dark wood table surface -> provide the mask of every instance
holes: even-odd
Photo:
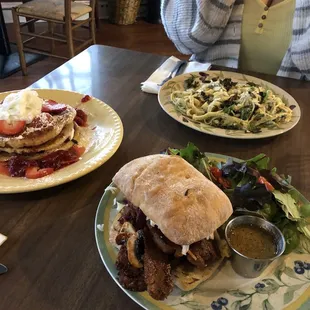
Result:
[[[299,123],[293,130],[274,138],[250,141],[219,138],[197,132],[180,124],[167,115],[158,104],[156,95],[142,93],[139,83],[143,81],[164,61],[166,57],[101,46],[92,46],[37,82],[32,86],[39,88],[55,88],[73,90],[94,96],[108,103],[121,117],[124,127],[124,139],[119,149],[113,157],[97,170],[73,182],[38,192],[0,196],[0,232],[8,236],[8,240],[0,249],[0,262],[6,264],[10,269],[8,273],[0,276],[0,309],[10,310],[23,309],[140,309],[118,287],[109,275],[100,259],[95,242],[94,233],[94,217],[100,199],[105,189],[118,169],[130,160],[142,156],[159,152],[168,146],[181,147],[191,141],[204,151],[224,154],[242,158],[248,158],[262,152],[266,153],[280,172],[291,175],[295,186],[310,199],[310,83],[307,82],[255,74],[285,89],[298,101],[302,110],[302,116]]]

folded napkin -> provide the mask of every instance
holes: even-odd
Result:
[[[177,65],[180,59],[172,56],[164,62],[146,81],[141,83],[141,89],[145,92],[154,94],[158,94],[162,81],[166,79],[171,73]],[[172,79],[176,74],[180,74],[201,71],[207,71],[211,67],[211,63],[202,63],[191,61],[181,66],[180,70],[176,70],[172,75]]]
[[[7,237],[0,233],[0,247],[7,239]]]

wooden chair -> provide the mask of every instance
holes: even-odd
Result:
[[[95,20],[96,28],[99,29],[100,27],[100,7],[99,0],[97,0],[95,4]],[[83,0],[71,0],[73,1],[78,2],[82,1],[80,2],[86,2]],[[32,1],[30,0],[22,0],[25,1]],[[7,0],[9,1],[11,0]]]
[[[34,0],[20,5],[16,7],[12,8],[13,19],[15,28],[17,45],[23,74],[27,76],[27,70],[24,55],[24,51],[28,51],[61,58],[68,59],[74,56],[76,52],[90,44],[95,44],[95,14],[96,0],[91,0],[89,5],[69,0]],[[51,45],[50,52],[32,47],[31,48],[24,45],[35,38],[41,38],[51,40]],[[46,21],[48,24],[48,30],[40,33],[39,34],[31,32],[23,32],[21,28],[31,25],[40,20]],[[86,40],[79,39],[73,37],[73,30],[74,30],[80,27],[84,27],[87,23],[90,33],[90,38]],[[68,57],[61,56],[54,53],[55,41],[60,42],[67,43],[68,47]],[[65,35],[53,32],[55,24],[62,24],[65,30]],[[20,24],[19,16],[27,17],[28,21],[26,23]],[[89,18],[82,20],[76,20],[80,17],[89,13]],[[74,41],[82,43],[75,48],[74,45]],[[22,35],[30,37],[23,42]]]
[[[32,1],[33,0],[1,0],[0,2],[7,3],[21,2],[24,3]],[[34,32],[34,24],[28,24],[28,31],[30,32]],[[27,19],[28,21],[28,18]]]

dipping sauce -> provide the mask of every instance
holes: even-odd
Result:
[[[244,224],[235,227],[232,229],[228,237],[229,242],[234,249],[245,256],[255,259],[266,259],[271,258],[277,255],[277,250],[275,242],[272,235],[265,230],[255,225],[251,224],[248,225]]]

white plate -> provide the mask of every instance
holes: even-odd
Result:
[[[75,92],[62,90],[46,89],[35,89],[41,98],[50,99],[67,104],[74,107],[78,106],[87,113],[89,126],[88,135],[88,141],[86,151],[78,162],[57,171],[50,175],[39,179],[31,180],[24,178],[16,178],[0,175],[0,193],[15,193],[26,192],[44,189],[72,181],[96,169],[108,160],[116,151],[120,145],[123,137],[123,126],[119,116],[112,108],[103,102],[95,98],[85,103],[81,103],[81,99],[85,95]],[[4,99],[10,92],[0,93],[0,101]]]
[[[184,91],[184,81],[193,74],[198,76],[198,72],[184,74],[175,77],[164,84],[160,90],[158,97],[159,102],[164,111],[176,120],[184,125],[201,132],[216,136],[238,139],[257,139],[270,137],[282,134],[293,128],[298,122],[301,115],[301,111],[299,105],[293,97],[285,91],[275,85],[261,79],[238,73],[222,71],[206,71],[211,77],[230,78],[235,82],[244,83],[249,82],[253,82],[273,91],[277,95],[289,106],[294,105],[292,121],[286,124],[282,124],[278,129],[269,129],[265,128],[259,133],[246,133],[241,130],[230,130],[218,128],[200,122],[196,122],[185,116],[175,109],[175,105],[171,101],[170,96],[173,91],[177,90]]]

